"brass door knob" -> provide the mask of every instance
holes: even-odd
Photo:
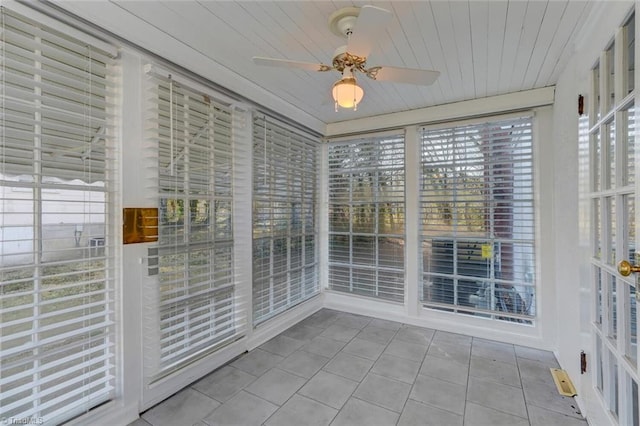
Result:
[[[632,273],[636,273],[640,272],[640,266],[630,264],[627,260],[623,260],[618,263],[617,268],[619,273],[624,276],[628,276]]]

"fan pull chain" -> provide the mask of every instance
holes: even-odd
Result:
[[[356,86],[354,83],[353,88],[353,92],[354,96],[353,100],[354,106],[353,110],[356,111],[357,111],[356,94]],[[353,77],[353,69],[352,72],[351,70]]]

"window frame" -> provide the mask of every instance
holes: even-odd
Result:
[[[237,227],[236,218],[237,160],[244,155],[239,152],[239,129],[244,123],[242,116],[227,99],[182,76],[175,76],[152,64],[144,67],[148,76],[147,89],[153,95],[149,97],[147,108],[151,123],[156,123],[149,136],[157,151],[155,162],[149,165],[158,181],[157,195],[158,211],[158,242],[148,249],[150,262],[148,273],[155,283],[144,288],[148,299],[144,309],[154,309],[154,314],[144,317],[148,328],[156,329],[157,334],[145,334],[144,352],[148,361],[144,366],[144,380],[149,385],[188,366],[192,363],[241,338],[245,332],[246,313],[242,307],[244,296],[237,267],[238,244],[235,238]],[[201,239],[195,240],[198,235],[190,226],[194,216],[200,214],[200,201],[204,202],[204,215],[207,226]],[[168,355],[163,358],[164,348],[171,350],[173,332],[184,329],[173,337],[181,339],[172,346],[183,347],[172,357]],[[192,274],[191,260],[196,253],[203,253],[205,262]],[[176,212],[174,221],[166,217],[169,201],[173,201]],[[166,268],[175,268],[178,273],[183,263],[184,276],[173,279]],[[161,289],[175,284],[179,286],[175,292]],[[175,241],[171,241],[171,227],[176,225]],[[218,269],[219,263],[216,259],[224,260],[226,267]],[[172,262],[175,257],[185,257],[182,262]],[[224,211],[218,209],[222,204],[226,205]],[[193,324],[196,334],[189,332]],[[175,317],[175,324],[168,321]],[[168,110],[168,104],[176,106]],[[159,310],[166,313],[164,319]],[[194,200],[196,211],[192,210]]]
[[[533,324],[537,316],[537,301],[539,275],[538,266],[540,257],[537,237],[538,219],[537,197],[536,136],[534,132],[535,124],[535,117],[531,112],[499,115],[476,119],[454,121],[436,125],[422,127],[422,133],[419,137],[420,156],[423,156],[424,132],[455,132],[459,129],[471,128],[493,123],[496,124],[525,119],[529,120],[530,135],[530,179],[532,187],[529,200],[532,216],[530,237],[528,241],[532,251],[533,259],[531,270],[533,277],[532,284],[524,286],[534,292],[530,302],[526,299],[524,306],[533,306],[534,315],[501,311],[495,308],[498,297],[494,296],[495,290],[491,292],[490,309],[480,309],[465,305],[461,306],[456,292],[458,280],[468,280],[472,277],[474,272],[436,275],[453,280],[454,288],[453,303],[439,303],[425,301],[423,285],[426,275],[431,274],[424,271],[423,258],[423,244],[425,240],[422,207],[421,208],[419,229],[421,233],[419,250],[420,256],[420,302],[422,306],[431,310],[441,310],[458,314],[473,315],[525,324]],[[458,270],[460,253],[457,241],[461,241],[464,247],[471,253],[485,257],[485,251],[490,262],[489,269],[491,273],[487,276],[479,279],[490,284],[490,289],[494,289],[494,283],[502,282],[494,274],[496,263],[495,257],[496,251],[495,242],[503,239],[466,236],[448,236],[444,234],[439,237],[449,239],[454,243],[451,247],[452,253],[457,253],[451,265],[454,271]],[[422,160],[418,160],[420,184],[418,189],[422,205],[424,200],[422,172],[424,164]],[[489,223],[494,224],[494,219],[491,215]],[[523,306],[514,302],[513,306]],[[488,244],[492,247],[483,247]],[[511,280],[504,282],[509,284]]]
[[[319,222],[318,218],[321,146],[318,138],[311,134],[294,128],[275,118],[260,112],[255,112],[253,118],[253,141],[252,234],[252,254],[253,276],[252,293],[253,325],[256,326],[319,294]],[[286,252],[286,258],[278,261],[275,254],[279,250]],[[299,240],[300,248],[296,249],[295,240]]]
[[[406,140],[403,130],[358,137],[332,142],[327,145],[326,159],[327,163],[327,214],[328,218],[327,235],[327,284],[329,290],[367,297],[394,303],[404,303],[406,291],[405,249],[406,235],[406,199],[405,195],[406,175]],[[337,152],[344,147],[347,155],[354,152],[360,147],[370,149],[376,163],[372,166],[337,169],[331,162],[332,151]],[[399,213],[402,218],[401,232],[380,232],[380,207],[383,203],[397,205],[390,217]],[[363,179],[369,177],[375,186],[369,197],[354,201],[353,179],[348,179],[344,189],[344,183],[333,179],[345,178],[349,174],[361,174]],[[364,229],[354,229],[353,218],[355,212],[354,208],[360,208],[363,216],[367,216],[366,206],[373,207],[373,228],[368,231]],[[365,259],[354,259],[354,248],[357,244],[356,239],[373,241],[375,253],[368,264]],[[349,217],[348,229],[332,229],[332,214],[334,206],[346,206]],[[391,195],[381,195],[379,175],[388,173],[394,177],[401,176],[401,184],[391,184]],[[336,246],[332,245],[332,238],[347,239],[348,258],[338,259]],[[389,256],[381,256],[389,264],[381,267],[380,239],[388,239],[390,244],[396,244]],[[333,185],[343,186],[346,198],[334,203],[331,190]],[[380,147],[388,147],[389,164],[382,168],[378,161],[384,152]],[[359,281],[369,278],[366,284],[358,287]],[[342,161],[352,161],[355,159],[344,157]],[[402,249],[396,248],[401,239]],[[380,271],[386,273],[382,277]]]

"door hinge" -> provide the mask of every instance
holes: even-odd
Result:
[[[587,370],[587,359],[586,354],[583,349],[580,353],[580,368],[581,374],[585,374]]]

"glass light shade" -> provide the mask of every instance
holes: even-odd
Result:
[[[364,92],[362,88],[358,86],[354,77],[344,77],[334,84],[332,92],[333,98],[337,105],[343,108],[348,108],[357,109],[357,106],[364,96]]]

